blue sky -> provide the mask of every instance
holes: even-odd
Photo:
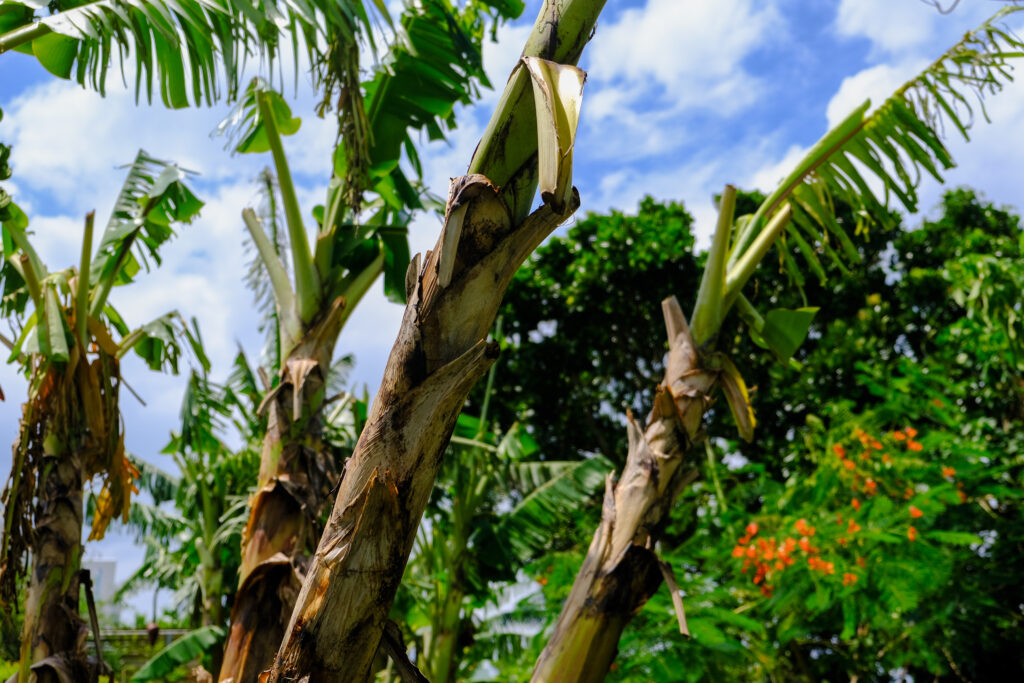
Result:
[[[877,103],[1004,3],[987,0],[965,0],[947,16],[921,0],[609,0],[581,66],[589,72],[573,172],[586,211],[634,210],[642,195],[683,201],[695,216],[701,245],[714,225],[711,198],[726,182],[768,190],[832,123],[870,95]],[[139,147],[201,173],[193,184],[206,205],[201,219],[164,250],[164,266],[111,296],[130,324],[140,324],[170,309],[198,318],[214,364],[214,377],[225,376],[238,343],[256,358],[261,344],[250,294],[242,283],[246,259],[240,210],[258,201],[254,177],[270,158],[231,157],[211,132],[230,107],[168,111],[159,106],[134,105],[134,95],[112,78],[106,98],[49,75],[29,57],[13,52],[0,56],[0,138],[13,146],[14,177],[7,187],[31,218],[37,246],[54,269],[76,263],[84,214],[93,208],[104,221],[123,180],[121,165],[130,162]],[[991,125],[979,120],[968,146],[958,139],[948,141],[960,167],[947,176],[951,185],[970,184],[998,203],[1024,206],[1024,83],[1016,82],[991,101]],[[147,402],[145,408],[126,395],[122,398],[127,445],[133,452],[168,469],[172,463],[159,453],[176,423],[185,378],[156,375],[128,360],[122,374]],[[401,308],[386,302],[378,286],[357,309],[338,343],[338,353],[355,355],[353,382],[374,392],[401,318]],[[321,201],[329,173],[334,124],[313,116],[314,95],[303,81],[291,105],[304,126],[286,145],[305,212]],[[499,94],[493,91],[458,113],[460,125],[447,142],[422,145],[426,181],[436,195],[446,195],[448,178],[463,172]],[[540,3],[532,0],[521,20],[499,30],[499,43],[486,46],[485,63],[492,82],[500,87],[519,53]],[[0,405],[0,443],[12,443],[26,386],[12,366],[2,366],[0,381],[8,400]],[[142,556],[129,539],[116,533],[87,549],[87,556],[118,558],[118,577],[126,578]],[[424,214],[415,219],[410,238],[415,252],[432,247],[441,225],[437,216]],[[930,180],[922,189],[923,209],[934,207],[943,188]],[[0,446],[0,471],[8,472],[11,452]],[[1024,17],[1017,16],[1013,28],[1024,34]]]

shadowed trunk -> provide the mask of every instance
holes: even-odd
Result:
[[[239,587],[235,598],[219,681],[252,682],[271,665],[295,603],[319,530],[315,520],[324,510],[330,491],[337,483],[337,465],[322,438],[321,410],[324,398],[325,380],[340,329],[340,318],[345,305],[340,299],[333,305],[322,322],[314,326],[283,361],[278,385],[268,393],[261,407],[267,414],[267,428],[262,445],[259,487],[252,500],[249,519],[243,534]]]
[[[83,474],[80,454],[73,452],[62,452],[67,443],[57,434],[49,430],[44,439],[44,449],[37,493],[35,541],[32,547],[31,573],[27,591],[21,661],[23,680],[27,680],[27,671],[30,664],[38,665],[52,657],[59,657],[63,663],[59,667],[73,674],[72,680],[87,680],[87,670],[80,656],[88,630],[79,613],[79,573],[82,550],[83,504]],[[60,680],[56,671],[49,666],[32,666],[39,683],[56,683]]]
[[[473,263],[474,238],[493,237],[495,250],[455,275],[449,287],[442,289],[437,280],[437,257],[445,236],[420,269],[418,256],[413,262],[409,304],[381,386],[353,456],[346,465],[334,510],[315,555],[270,681],[297,680],[308,674],[311,681],[365,681],[425,506],[454,425],[468,392],[497,356],[497,344],[485,341],[506,287],[519,264],[578,204],[578,196],[563,216],[543,206],[516,230],[491,217],[507,215],[492,184],[480,175],[457,179],[452,194],[469,204],[461,239],[458,262]]]
[[[89,631],[79,613],[79,573],[83,547],[83,485],[97,472],[110,473],[97,499],[91,538],[101,537],[110,519],[124,511],[132,480],[131,469],[125,463],[118,413],[118,362],[104,353],[90,363],[79,358],[76,350],[67,364],[50,364],[32,374],[33,394],[24,405],[19,437],[15,444],[12,475],[5,498],[9,541],[1,585],[6,596],[18,568],[12,561],[28,550],[31,556],[18,680],[27,682],[32,672],[40,683],[65,680],[89,680],[91,669],[84,646]]]
[[[686,632],[681,599],[670,567],[656,556],[655,547],[679,491],[694,480],[697,472],[686,463],[692,447],[704,437],[700,422],[709,403],[708,396],[719,377],[719,371],[705,368],[716,362],[703,363],[675,297],[662,302],[670,345],[669,361],[663,382],[657,388],[653,408],[643,429],[628,415],[629,454],[621,476],[617,481],[611,473],[607,480],[601,521],[554,630],[536,665],[532,681],[564,683],[602,681],[616,655],[620,636],[627,623],[657,590],[664,578],[669,583],[681,631]]]

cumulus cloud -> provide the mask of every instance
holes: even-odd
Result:
[[[743,61],[781,27],[779,16],[773,5],[745,0],[698,0],[687,2],[672,0],[649,0],[644,6],[624,10],[615,21],[599,25],[588,61],[600,81],[656,84],[663,88],[667,100],[672,103],[682,100],[692,106],[719,107],[724,105],[732,107],[748,104],[756,94],[752,77],[742,68]]]

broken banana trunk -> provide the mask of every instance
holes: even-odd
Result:
[[[485,341],[505,291],[516,270],[542,240],[579,207],[579,195],[571,184],[571,163],[585,74],[575,67],[605,0],[547,0],[470,166],[469,173],[451,181],[444,226],[433,251],[413,259],[406,276],[407,307],[380,386],[356,449],[346,464],[332,514],[318,546],[272,669],[261,676],[260,683],[302,680],[312,683],[366,681],[426,504],[459,413],[470,389],[497,358],[497,344]],[[544,204],[531,213],[530,208],[538,187]]]
[[[673,297],[662,302],[670,348],[664,381],[658,386],[652,410],[643,429],[630,414],[627,425],[629,448],[626,464],[617,482],[611,473],[606,482],[602,518],[553,633],[535,667],[532,681],[564,683],[602,681],[615,657],[622,630],[665,580],[670,589],[681,632],[687,633],[682,603],[671,568],[656,555],[656,546],[678,492],[696,478],[696,470],[687,463],[691,449],[705,437],[700,423],[710,402],[710,393],[722,377],[718,355],[705,359],[699,353],[677,300]]]
[[[435,250],[428,253],[421,267],[419,255],[410,264],[408,302],[402,325],[371,412],[354,453],[346,465],[333,513],[318,547],[269,681],[299,680],[308,675],[310,681],[365,681],[425,506],[454,425],[469,391],[497,357],[497,344],[485,341],[508,283],[521,262],[558,225],[579,206],[575,192],[564,214],[543,206],[514,229],[494,186],[484,176],[472,175],[453,180],[446,225]],[[461,232],[457,241],[449,238],[454,225]],[[455,212],[462,213],[461,221],[450,220]]]
[[[285,358],[277,386],[270,390],[259,410],[267,415],[267,427],[262,446],[259,485],[251,503],[249,520],[243,532],[239,587],[233,604],[229,630],[219,674],[219,681],[255,681],[261,672],[269,668],[283,637],[319,534],[316,521],[326,507],[331,489],[337,485],[339,467],[322,436],[321,412],[325,399],[325,377],[339,332],[339,320],[346,303],[340,298]]]

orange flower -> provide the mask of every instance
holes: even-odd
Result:
[[[892,458],[889,454],[885,453],[887,454],[883,454],[882,459],[883,463],[887,464],[891,464],[892,460]]]
[[[903,441],[908,437],[901,431],[896,431],[892,433],[892,438],[897,441]]]
[[[747,557],[752,558],[756,557],[757,551],[755,547],[752,546],[747,548],[746,553]]]
[[[745,554],[746,550],[742,545],[738,545],[733,548],[732,556],[736,558],[742,557]]]
[[[781,571],[785,569],[786,565],[782,560],[777,560],[775,564],[775,568],[776,570]]]
[[[939,408],[943,407],[943,404],[941,400],[937,398],[936,398],[931,401],[932,405]]]
[[[843,585],[852,585],[858,581],[858,576],[852,573],[847,572],[843,574]]]
[[[914,490],[912,488],[908,487],[905,490],[904,494],[904,498],[906,499],[910,499],[914,494]]]
[[[909,509],[910,515],[914,519],[922,517],[924,513],[920,509],[915,506],[911,505]]]
[[[947,466],[942,466],[942,477],[951,477],[955,476],[956,472],[955,468]]]
[[[758,530],[758,525],[755,523],[751,523],[747,525],[745,530],[749,536],[755,536]]]
[[[855,533],[861,530],[863,528],[853,520],[851,519],[849,523],[847,531],[851,534]]]
[[[835,454],[841,459],[845,457],[846,453],[844,447],[840,444],[835,444],[832,448]]]
[[[855,498],[853,498],[851,502],[852,507],[857,511],[859,511],[861,506],[859,499]]]
[[[967,497],[964,491],[962,490],[958,490],[957,492],[958,496],[960,499],[961,503],[963,503],[967,501]]]
[[[810,552],[810,547],[808,537],[804,537],[800,539],[798,544],[801,550],[805,552]]]
[[[843,524],[843,520],[841,514],[837,514],[836,518],[836,522],[839,526]]]
[[[866,567],[866,562],[865,558],[859,556],[856,560],[857,564],[862,568]]]
[[[761,586],[760,590],[762,594],[766,597],[771,598],[773,591],[773,587],[766,585]]]
[[[543,586],[543,585],[547,585],[548,581],[549,580],[545,577],[539,577],[537,580],[538,583]]]
[[[863,460],[869,460],[871,455],[869,451],[865,450],[860,454],[860,458]]]
[[[865,482],[865,490],[868,495],[874,495],[877,491],[877,484],[871,479],[867,479]]]
[[[845,537],[841,537],[837,540],[839,544],[845,547],[847,544],[847,540]]]
[[[876,440],[872,440],[871,443],[871,447],[875,450],[882,450],[883,446],[880,442]]]
[[[791,552],[795,549],[797,545],[797,541],[791,537],[787,537],[784,542],[784,546],[787,552]]]
[[[799,535],[808,537],[813,536],[815,532],[814,527],[807,525],[806,520],[801,518],[795,524],[795,529]]]
[[[850,460],[844,460],[844,467],[848,470],[853,470],[855,467],[854,461]]]
[[[904,431],[908,437],[912,439],[914,437],[918,434],[917,430],[911,427],[906,427]]]
[[[908,539],[912,542],[916,540],[917,535],[917,531],[915,527],[911,526],[908,529],[907,535]]]
[[[914,441],[909,441],[907,445],[908,449],[912,451],[918,452],[922,450],[924,446],[920,442]]]

